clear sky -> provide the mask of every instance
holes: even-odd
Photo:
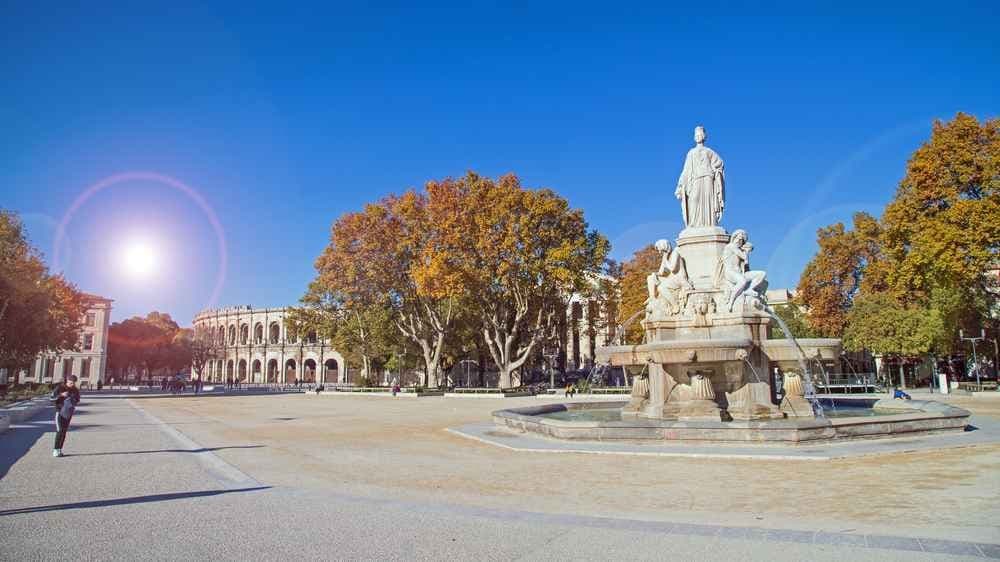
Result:
[[[877,214],[892,195],[911,152],[928,136],[932,120],[964,111],[983,117],[997,116],[1000,80],[997,2],[819,3],[650,3],[643,7],[622,2],[376,3],[40,2],[11,0],[0,5],[0,124],[0,206],[21,213],[32,240],[79,288],[115,299],[114,320],[158,309],[188,325],[197,310],[214,305],[282,306],[298,302],[335,219],[369,200],[471,169],[493,176],[515,171],[526,185],[552,187],[584,211],[591,224],[612,239],[614,256],[620,259],[660,237],[674,238],[682,225],[674,188],[695,124],[705,124],[711,145],[726,160],[728,200],[723,226],[748,229],[755,248],[751,265],[768,270],[772,287],[792,286],[815,249],[815,229],[865,209]],[[138,243],[157,255],[151,274],[124,269],[123,257]],[[62,223],[66,234],[56,252],[56,231]]]

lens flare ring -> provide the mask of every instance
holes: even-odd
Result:
[[[213,208],[197,190],[174,178],[163,174],[147,171],[133,171],[116,174],[105,178],[90,186],[76,197],[57,225],[53,247],[53,271],[61,271],[61,244],[66,235],[66,228],[78,210],[92,197],[101,191],[123,182],[134,181],[143,181],[152,182],[175,189],[186,195],[202,210],[214,231],[219,255],[219,264],[213,288],[205,308],[210,308],[216,304],[224,284],[228,267],[228,252],[224,230]]]

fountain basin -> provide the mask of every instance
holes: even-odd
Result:
[[[857,410],[859,415],[832,416],[828,418],[792,418],[775,420],[717,421],[708,420],[684,421],[619,416],[623,402],[600,402],[553,404],[501,410],[492,413],[494,424],[500,428],[521,432],[527,432],[562,440],[643,442],[661,444],[665,442],[694,442],[799,444],[855,439],[911,436],[932,433],[965,430],[970,414],[967,410],[932,401],[857,401],[838,400],[846,409]],[[861,410],[878,411],[876,415]]]

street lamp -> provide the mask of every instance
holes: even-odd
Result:
[[[982,389],[980,378],[980,372],[977,366],[976,342],[985,339],[985,330],[981,328],[981,335],[978,337],[964,337],[964,332],[960,328],[960,340],[972,341],[973,351],[973,366],[976,371],[977,386],[980,392]]]

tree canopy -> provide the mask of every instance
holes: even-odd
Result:
[[[47,351],[73,350],[77,348],[87,304],[86,297],[60,275],[49,273],[38,251],[29,244],[19,217],[12,212],[0,210],[0,297],[0,366],[15,374],[28,367],[39,353]]]
[[[136,374],[138,378],[149,377],[159,370],[181,371],[192,364],[193,344],[193,337],[186,334],[168,314],[153,311],[145,317],[135,317],[114,323],[109,327],[108,344],[108,358],[110,371],[116,372],[119,381]],[[203,362],[208,359],[207,352]]]
[[[333,224],[330,243],[316,262],[317,277],[303,302],[307,310],[326,310],[326,319],[342,327],[330,333],[350,334],[354,344],[365,342],[385,354],[387,320],[420,351],[426,368],[425,384],[437,385],[445,369],[457,361],[455,331],[478,330],[477,354],[484,347],[501,372],[501,387],[514,384],[513,373],[525,363],[554,326],[553,319],[565,306],[569,295],[584,288],[586,276],[599,272],[608,248],[606,238],[587,228],[582,211],[570,208],[568,202],[549,189],[525,189],[512,173],[495,180],[470,172],[463,177],[428,182],[422,191],[412,190],[366,205],[361,211],[345,214]],[[460,351],[472,353],[470,345]]]
[[[992,322],[997,299],[996,271],[1000,258],[1000,119],[982,121],[960,112],[951,122],[934,122],[930,138],[913,153],[894,196],[879,221],[864,213],[855,214],[853,230],[847,230],[840,223],[818,230],[819,251],[803,272],[797,297],[808,307],[808,325],[824,336],[843,336],[848,349],[867,349],[875,353],[910,355],[930,352],[948,352],[955,348],[958,328],[975,329]]]

